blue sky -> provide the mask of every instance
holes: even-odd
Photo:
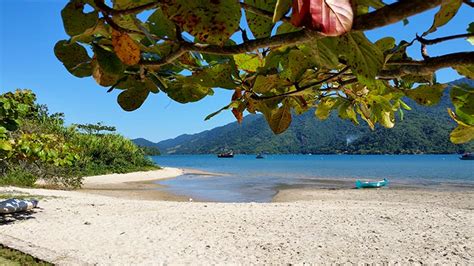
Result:
[[[37,94],[39,103],[47,104],[52,112],[65,112],[67,123],[94,123],[99,121],[116,126],[120,133],[130,138],[141,137],[156,141],[174,137],[186,133],[195,133],[231,122],[235,120],[230,112],[225,112],[205,122],[203,117],[229,103],[231,92],[217,89],[215,95],[207,97],[198,103],[182,104],[172,101],[163,93],[151,95],[139,110],[132,112],[124,112],[116,102],[117,91],[110,93],[106,93],[107,88],[99,87],[92,78],[77,78],[71,75],[54,56],[53,47],[58,40],[67,39],[62,24],[60,13],[67,1],[63,0],[0,0],[0,92],[9,91],[19,88],[30,88]],[[416,33],[420,34],[430,27],[436,9],[411,18],[407,27],[400,23],[366,33],[372,41],[392,34],[398,40],[412,40]],[[429,36],[431,38],[461,33],[465,33],[468,24],[473,21],[474,12],[464,5],[455,18],[448,24]],[[429,54],[433,56],[458,51],[472,51],[473,47],[465,40],[460,39],[429,47]],[[459,77],[454,71],[446,69],[438,72],[438,81],[445,82],[453,80]],[[413,46],[409,51],[413,57],[420,58],[419,46]]]

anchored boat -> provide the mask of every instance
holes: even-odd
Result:
[[[221,153],[216,156],[219,158],[232,158],[234,157],[234,153],[231,151],[232,152],[227,152]]]
[[[356,188],[379,188],[388,185],[388,181],[385,177],[383,180],[379,181],[366,181],[356,180],[355,184]]]
[[[472,153],[467,153],[463,154],[460,158],[462,160],[474,160],[474,154]]]

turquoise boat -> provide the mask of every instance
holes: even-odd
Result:
[[[379,188],[388,185],[388,181],[385,177],[383,180],[379,181],[366,181],[356,180],[355,184],[356,188],[360,189],[361,188]]]

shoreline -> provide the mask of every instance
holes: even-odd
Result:
[[[218,201],[208,200],[183,193],[167,190],[165,185],[159,184],[158,181],[175,178],[184,175],[211,176],[225,176],[229,175],[225,173],[210,172],[196,169],[164,167],[164,168],[157,170],[134,172],[123,174],[113,174],[85,177],[83,186],[77,191],[85,193],[130,199],[148,200],[176,201],[180,202],[193,200],[199,202],[220,202]],[[313,184],[289,185],[280,185],[275,187],[273,196],[268,202],[291,201],[301,200],[297,197],[291,196],[289,192],[298,190],[303,191],[350,191],[355,190],[353,185],[354,181],[352,179],[339,178],[333,179],[325,177],[313,178],[309,180]],[[404,182],[391,182],[388,188],[382,188],[382,190],[387,189],[400,191],[450,192],[463,191],[472,191],[473,186],[447,182],[429,184],[411,184]],[[287,198],[290,200],[283,200]]]
[[[179,202],[188,201],[190,197],[169,192],[162,189],[160,190],[163,186],[155,183],[156,181],[170,179],[185,174],[185,170],[177,168],[164,167],[161,169],[148,171],[134,172],[123,174],[113,174],[88,177],[84,178],[83,186],[77,191],[81,193],[92,194],[119,198],[143,200],[177,201]]]
[[[77,192],[128,199],[146,200],[169,201],[184,202],[192,200],[199,202],[208,202],[208,201],[185,194],[176,193],[165,190],[166,186],[156,183],[160,181],[177,177],[182,175],[219,176],[224,176],[227,174],[210,172],[195,169],[183,168],[164,167],[161,169],[157,170],[133,172],[124,174],[113,174],[94,176],[84,178],[83,186]]]

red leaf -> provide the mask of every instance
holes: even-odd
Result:
[[[339,36],[351,30],[353,21],[353,12],[350,0],[294,0],[293,5],[292,24],[298,27],[303,26],[319,31],[325,35],[330,36]]]
[[[243,118],[243,112],[238,110],[239,109],[233,108],[232,111],[233,114],[237,120],[239,124],[242,122]]]
[[[233,114],[237,120],[239,124],[242,122],[243,118],[243,111],[236,108],[233,108],[232,111]],[[242,92],[240,88],[237,88],[233,94],[232,97],[232,101],[238,100],[241,98],[242,94]]]
[[[292,8],[292,12],[291,23],[297,27],[308,25],[310,25],[311,21],[311,16],[309,12],[310,10],[310,1],[312,0],[293,0]]]

